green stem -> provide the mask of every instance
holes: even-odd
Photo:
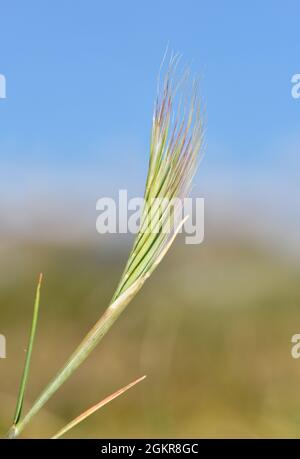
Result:
[[[146,280],[148,279],[167,253],[188,216],[181,222],[175,230],[173,235],[151,266],[148,268],[146,273],[137,280],[108,307],[102,316],[91,330],[86,336],[67,362],[44,390],[35,402],[30,410],[24,418],[15,425],[12,426],[8,433],[8,438],[17,438],[30,421],[45,404],[50,398],[73,373],[89,355],[109,330],[119,316],[141,288]]]
[[[86,336],[67,362],[44,390],[35,402],[30,410],[24,418],[10,429],[8,436],[11,438],[16,438],[30,421],[45,404],[50,398],[73,373],[89,355],[91,352],[98,344],[138,291],[142,286],[146,278],[141,278],[128,289],[113,303],[107,308],[105,312],[88,334]]]

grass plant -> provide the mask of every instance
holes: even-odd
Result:
[[[180,57],[172,55],[163,79],[159,76],[157,97],[154,108],[152,127],[148,173],[144,195],[145,205],[141,217],[140,231],[137,235],[123,273],[110,303],[104,313],[85,337],[65,364],[34,402],[30,410],[22,417],[22,408],[37,320],[40,286],[39,282],[32,326],[24,371],[13,424],[8,433],[8,438],[16,438],[56,391],[64,384],[98,344],[148,279],[167,253],[188,216],[179,216],[180,201],[188,195],[199,160],[203,137],[203,132],[197,81],[189,85],[190,79],[188,71],[183,72],[181,77],[177,78]],[[128,386],[81,415],[56,434],[54,438],[58,438],[109,401],[127,390]],[[162,211],[156,207],[157,198],[166,203]],[[187,85],[191,90],[186,93],[181,89]],[[130,387],[143,379],[142,378],[129,385]]]

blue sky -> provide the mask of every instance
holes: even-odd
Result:
[[[284,2],[272,0],[244,2],[230,0],[168,1],[127,1],[63,0],[41,1],[1,0],[0,5],[1,24],[0,33],[0,73],[5,75],[7,82],[7,100],[0,99],[0,190],[2,195],[13,196],[16,202],[28,194],[31,200],[43,190],[64,193],[92,191],[91,197],[123,187],[140,188],[147,168],[149,136],[157,73],[166,45],[183,55],[183,61],[191,64],[193,71],[200,76],[202,97],[206,106],[206,156],[197,177],[197,186],[204,195],[214,188],[220,197],[230,194],[240,195],[247,189],[249,195],[268,191],[264,202],[272,199],[274,189],[288,196],[299,193],[300,101],[291,97],[291,76],[300,72],[299,2],[290,0]]]

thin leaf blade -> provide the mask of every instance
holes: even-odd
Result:
[[[90,416],[106,405],[126,392],[131,388],[139,383],[145,379],[147,375],[144,375],[126,386],[120,389],[114,393],[110,395],[95,405],[90,408],[74,419],[53,436],[52,439],[59,439],[73,428],[82,422]]]
[[[20,419],[22,412],[23,405],[25,392],[29,374],[31,360],[34,341],[36,333],[39,312],[40,298],[40,292],[43,275],[42,272],[39,276],[36,292],[34,304],[33,315],[30,334],[29,337],[28,348],[26,354],[25,363],[23,372],[20,384],[19,391],[15,413],[14,418],[13,424],[17,425]]]

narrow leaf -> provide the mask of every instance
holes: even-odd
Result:
[[[57,439],[61,437],[73,428],[93,414],[101,408],[115,399],[146,378],[145,374],[144,376],[138,379],[110,395],[101,401],[84,412],[69,423],[64,427],[56,434],[51,439]]]
[[[36,293],[34,305],[33,316],[30,334],[27,352],[26,355],[25,363],[21,381],[19,391],[16,409],[14,419],[14,425],[16,425],[20,419],[22,411],[25,391],[28,378],[33,347],[37,324],[38,318],[40,298],[40,291],[43,274],[42,276],[42,272],[39,277]]]

